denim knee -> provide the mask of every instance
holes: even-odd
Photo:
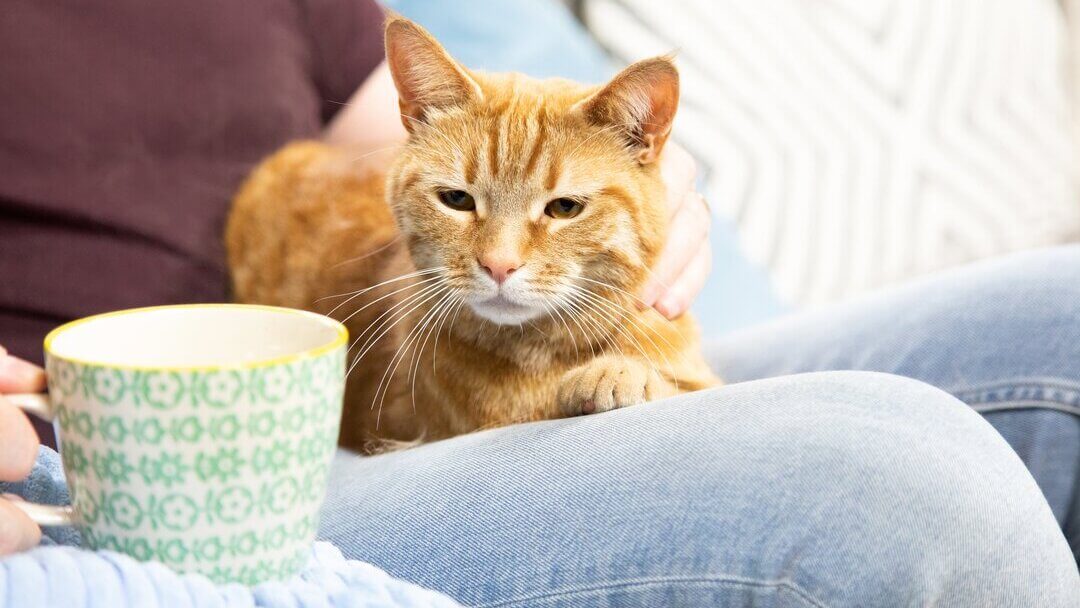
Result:
[[[1054,379],[1059,385],[1062,381],[1075,391],[1080,388],[1080,322],[1080,246],[1065,246],[1022,253],[984,262],[950,274],[955,283],[937,307],[925,309],[926,335],[949,336],[950,345],[936,349],[941,356],[958,357],[965,368],[974,367],[971,362],[978,362],[978,373],[967,373],[952,387],[945,379],[938,385],[976,406],[963,392],[965,381],[984,385],[986,380],[1008,381],[1017,378]],[[1080,391],[1064,398],[1063,405],[1080,415]],[[1057,409],[1060,400],[1048,399],[1044,405]]]
[[[934,274],[857,301],[813,313],[796,316],[760,330],[749,330],[718,343],[712,354],[721,375],[731,379],[748,379],[830,369],[857,369],[881,371],[918,379],[945,390],[987,417],[1028,466],[1080,556],[1080,388],[1080,245],[1071,245],[1009,255]]]
[[[791,580],[814,601],[827,605],[923,605],[1068,606],[1080,591],[1080,578],[1062,535],[1038,487],[1018,457],[988,423],[955,398],[924,383],[897,376],[868,372],[823,372],[736,385],[712,394],[711,412],[733,407],[746,408],[741,428],[749,435],[772,434],[741,445],[761,445],[786,467],[758,462],[757,482],[771,487],[753,496],[746,534],[757,535],[764,554],[753,559],[742,574],[762,580]],[[724,463],[733,456],[706,431],[692,434],[693,450],[713,455],[707,462]],[[728,477],[733,473],[726,463],[698,473]],[[717,423],[730,424],[731,416],[718,416]],[[749,387],[746,395],[738,394],[741,386]]]
[[[916,381],[871,372],[825,372],[746,382],[592,416],[505,427],[372,458],[339,457],[330,486],[322,533],[353,557],[369,560],[396,575],[444,591],[469,605],[594,607],[618,605],[825,606],[1068,606],[1080,584],[1065,542],[1038,490],[1013,452],[982,419],[949,395]]]
[[[937,315],[928,331],[951,338],[947,344],[930,343],[920,349],[919,376],[930,379],[984,415],[1009,442],[1034,475],[1078,556],[1080,551],[1080,363],[1080,246],[1068,246],[1019,254],[977,265],[974,272],[960,277],[950,315]]]

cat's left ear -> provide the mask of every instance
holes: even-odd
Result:
[[[481,98],[482,94],[478,84],[445,50],[429,33],[420,26],[404,18],[393,16],[388,19],[385,25],[385,43],[386,59],[398,93],[402,122],[410,133],[434,111],[458,107]]]
[[[599,91],[579,104],[587,119],[596,124],[606,126],[616,126],[624,129],[633,146],[639,163],[648,164],[657,160],[670,133],[679,98],[679,80],[678,73],[669,57],[657,57],[635,63],[623,70]]]

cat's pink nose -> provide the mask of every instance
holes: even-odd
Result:
[[[522,264],[519,260],[510,257],[492,256],[489,255],[478,258],[479,264],[495,281],[498,285],[502,285]]]

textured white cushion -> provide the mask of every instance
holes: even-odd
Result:
[[[744,255],[768,269],[777,292],[793,305],[830,301],[923,272],[1008,251],[1076,239],[1080,232],[1080,218],[1064,81],[1065,20],[1056,0],[585,0],[583,16],[596,37],[620,59],[628,61],[675,50],[683,81],[683,100],[674,135],[708,166],[706,194],[718,213],[735,221]]]

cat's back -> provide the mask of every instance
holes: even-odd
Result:
[[[226,243],[235,301],[266,303],[303,308],[320,308],[319,299],[356,288],[357,281],[373,280],[392,270],[404,271],[409,261],[401,248],[392,247],[397,237],[396,225],[384,198],[385,166],[393,150],[367,156],[312,140],[289,144],[260,164],[238,191],[226,227]]]

